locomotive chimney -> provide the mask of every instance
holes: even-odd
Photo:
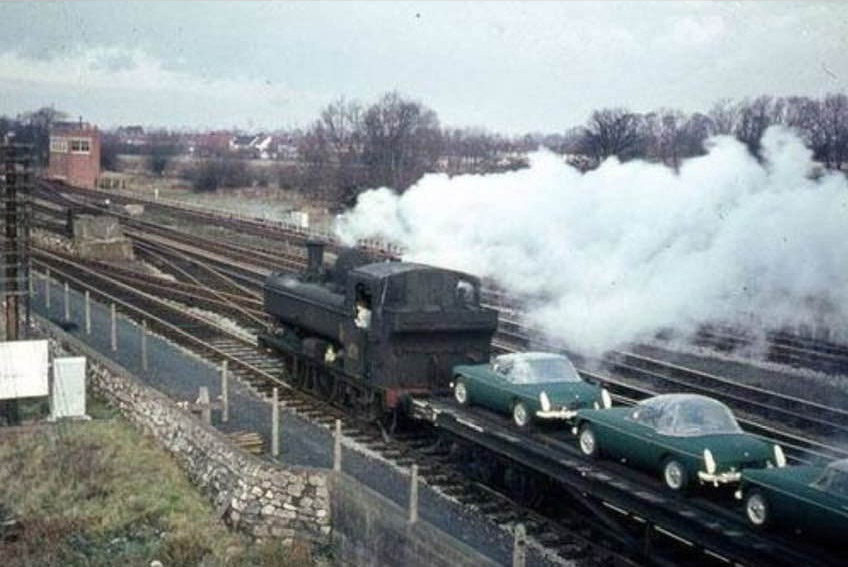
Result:
[[[324,251],[325,243],[314,240],[308,240],[306,244],[308,256],[308,264],[305,276],[308,281],[322,281],[324,274]]]

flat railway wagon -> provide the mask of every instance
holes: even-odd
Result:
[[[260,336],[260,345],[281,352],[286,360],[290,380],[297,386],[327,400],[352,408],[367,418],[377,418],[404,407],[410,396],[448,393],[454,365],[484,362],[489,359],[491,339],[497,327],[497,311],[480,306],[480,280],[464,273],[408,262],[374,262],[358,249],[342,251],[332,268],[325,267],[323,244],[308,242],[308,269],[300,277],[279,271],[268,276],[264,288],[264,309],[272,317],[272,328]]]

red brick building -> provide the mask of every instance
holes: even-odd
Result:
[[[87,123],[78,122],[74,123],[56,123],[50,130],[50,149],[48,169],[48,177],[64,181],[71,185],[89,188],[96,187],[100,172],[100,161],[101,147],[100,134],[97,128]]]

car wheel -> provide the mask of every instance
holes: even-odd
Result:
[[[751,525],[758,529],[762,529],[768,526],[771,521],[771,517],[769,505],[764,493],[760,490],[755,489],[750,492],[745,501],[745,514]]]
[[[669,488],[677,492],[683,492],[687,488],[689,479],[688,472],[683,464],[678,460],[674,458],[669,458],[664,461],[662,469],[662,475],[665,485]]]
[[[515,424],[519,427],[523,428],[527,426],[530,422],[530,414],[524,402],[518,401],[513,404],[513,420]]]
[[[578,445],[581,452],[584,455],[591,458],[596,458],[600,456],[600,448],[598,444],[596,436],[593,429],[590,424],[585,423],[579,428],[578,435]]]
[[[467,406],[469,403],[469,399],[467,387],[465,383],[461,380],[457,379],[454,384],[453,393],[455,399],[457,403],[463,406]]]

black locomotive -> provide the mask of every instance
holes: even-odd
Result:
[[[289,379],[298,386],[324,398],[378,416],[399,406],[408,395],[447,391],[453,365],[488,361],[491,338],[497,327],[497,311],[480,306],[480,283],[477,278],[463,273],[415,263],[388,261],[375,263],[358,250],[352,249],[341,252],[332,268],[325,268],[323,244],[308,242],[309,263],[306,272],[299,276],[279,271],[268,276],[264,288],[265,310],[273,319],[273,329],[260,337],[260,343],[285,354]]]

